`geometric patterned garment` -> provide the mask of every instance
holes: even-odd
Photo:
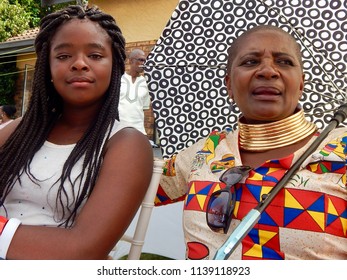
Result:
[[[262,214],[258,222],[228,259],[243,259],[247,260],[260,259],[280,260],[285,259],[347,259],[347,199],[346,176],[347,135],[346,128],[334,130],[304,162],[299,170],[276,196]],[[218,180],[222,171],[234,166],[242,165],[237,146],[238,131],[229,132],[225,131],[220,133],[214,132],[206,139],[198,142],[167,161],[161,181],[156,201],[157,205],[165,204],[184,199],[184,228],[187,250],[186,259],[212,259],[219,248],[247,213],[252,209],[257,206],[263,194],[267,194],[284,175],[291,166],[317,137],[318,133],[300,150],[284,158],[267,161],[251,171],[246,178],[236,185],[236,203],[230,228],[228,234],[213,232],[206,224],[206,208],[210,195],[217,190],[222,189],[226,186]]]

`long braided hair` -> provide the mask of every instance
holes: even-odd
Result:
[[[102,160],[102,156],[106,141],[110,135],[115,119],[119,120],[118,108],[121,77],[125,69],[125,40],[113,17],[104,13],[96,7],[85,8],[75,5],[50,14],[43,18],[40,24],[40,30],[35,41],[35,49],[37,54],[31,99],[27,110],[17,128],[0,150],[0,208],[3,204],[5,199],[17,181],[21,184],[20,176],[25,172],[34,183],[35,179],[30,170],[30,164],[34,155],[44,143],[57,120],[62,113],[63,101],[52,85],[49,63],[49,53],[51,39],[61,25],[74,18],[83,19],[88,19],[99,24],[111,37],[112,43],[113,60],[111,81],[104,98],[104,102],[100,111],[85,133],[75,146],[64,165],[61,176],[56,183],[59,184],[58,195],[55,202],[60,205],[63,210],[62,216],[68,219],[60,219],[60,226],[69,227],[74,221],[81,203],[91,194],[98,175]],[[73,182],[70,176],[72,168],[82,158],[83,162],[82,171]],[[64,201],[67,197],[64,187],[66,181],[73,186],[73,201]],[[73,185],[78,179],[81,184],[77,187]]]

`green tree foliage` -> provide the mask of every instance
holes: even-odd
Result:
[[[69,1],[57,4],[50,6],[41,7],[41,0],[0,0],[0,42],[6,41],[9,37],[15,36],[21,33],[26,30],[39,26],[40,19],[49,13],[60,9],[68,5],[75,4],[78,2],[85,4],[89,1]]]
[[[8,0],[1,0],[0,5],[0,42],[2,42],[13,36],[17,35],[21,33],[29,28],[29,22],[30,16],[24,9],[21,5],[17,4],[10,4]]]
[[[18,70],[15,63],[14,63],[10,61],[14,58],[1,58],[0,61],[0,105],[9,104],[14,104],[14,92],[16,80],[18,76],[17,71]]]
[[[28,14],[29,18],[29,28],[33,28],[38,26],[41,18],[46,14],[46,9],[41,8],[41,0],[8,0],[10,4],[16,5],[20,5],[25,11]]]
[[[10,4],[14,4],[22,6],[23,8],[29,16],[29,27],[31,28],[38,27],[39,25],[40,19],[42,18],[49,13],[56,10],[60,9],[65,6],[75,1],[71,1],[68,3],[57,4],[52,6],[46,6],[42,7],[41,4],[41,0],[8,0]]]

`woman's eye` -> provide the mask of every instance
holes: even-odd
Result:
[[[58,55],[55,57],[59,60],[64,60],[68,58],[70,56],[63,54],[65,55]]]
[[[259,62],[255,59],[248,59],[243,61],[242,61],[241,65],[250,66],[257,64]]]
[[[99,60],[100,59],[102,58],[102,55],[98,54],[93,54],[89,56],[90,58]]]
[[[278,59],[277,62],[278,63],[280,64],[293,66],[295,64],[289,59]]]

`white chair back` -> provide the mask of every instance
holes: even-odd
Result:
[[[164,160],[159,159],[155,159],[154,162],[152,177],[147,191],[141,205],[141,208],[133,236],[125,235],[120,240],[125,241],[131,243],[130,248],[127,259],[132,260],[136,260],[140,259],[141,254],[145,239],[149,223],[154,205],[155,198],[159,184],[161,175],[163,171]],[[115,246],[112,251],[116,250],[116,246]]]

